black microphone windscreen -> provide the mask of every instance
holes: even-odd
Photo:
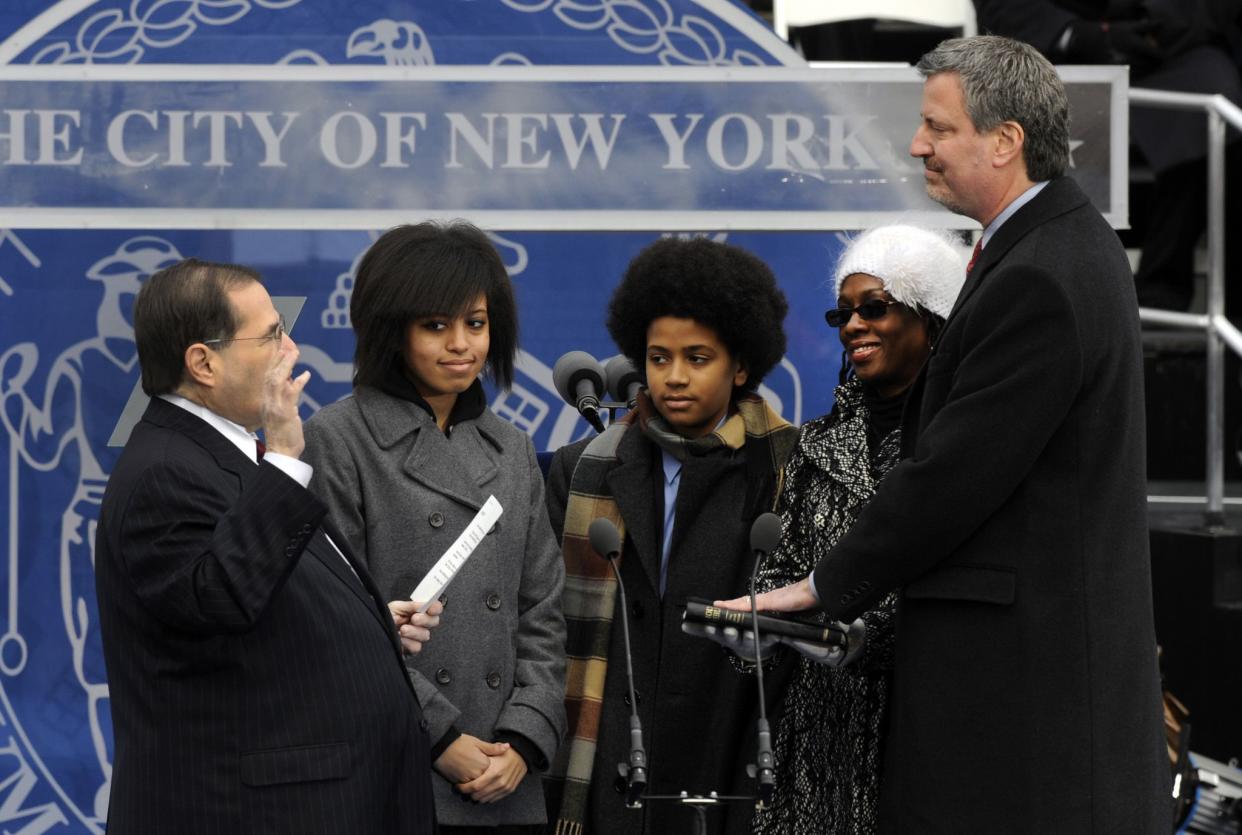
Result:
[[[752,525],[750,536],[750,543],[752,552],[770,553],[779,542],[782,531],[782,526],[780,517],[774,513],[768,512],[759,516]]]
[[[622,355],[617,355],[606,361],[604,365],[608,393],[616,401],[623,403],[627,402],[630,394],[629,389],[634,384],[641,384],[642,380],[633,363],[626,357]]]
[[[591,379],[597,393],[602,394],[604,390],[604,380],[605,376],[603,366],[591,355],[584,351],[571,351],[558,358],[553,370],[554,385],[559,395],[568,403],[576,406],[578,401],[577,383],[583,379]]]
[[[597,518],[590,523],[588,531],[588,539],[593,550],[600,556],[607,559],[620,554],[622,545],[619,532],[614,524],[610,520],[603,518]]]

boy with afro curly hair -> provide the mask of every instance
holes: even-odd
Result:
[[[649,803],[641,810],[627,809],[617,791],[617,764],[629,761],[629,708],[623,629],[612,625],[618,590],[608,564],[591,552],[586,529],[595,518],[610,518],[622,533],[621,575],[628,598],[636,696],[648,753],[648,794],[753,794],[754,786],[745,769],[753,761],[757,699],[754,678],[739,675],[718,646],[680,632],[686,597],[730,598],[746,587],[752,563],[748,542],[752,520],[772,507],[778,474],[797,437],[797,430],[777,415],[754,391],[784,354],[787,302],[768,266],[745,249],[708,240],[665,238],[647,247],[631,262],[609,305],[607,327],[614,341],[645,378],[635,409],[602,435],[563,447],[556,454],[549,470],[547,498],[553,528],[562,541],[567,573],[564,603],[568,633],[567,707],[571,731],[552,768],[547,790],[556,832],[598,835],[692,831],[695,811],[678,803]],[[750,809],[723,807],[709,815],[709,833],[749,832]],[[779,668],[765,678],[770,694],[780,693],[786,671]]]

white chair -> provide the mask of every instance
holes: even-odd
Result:
[[[973,3],[969,0],[871,0],[866,4],[853,0],[773,0],[773,23],[777,35],[788,41],[788,28],[866,18],[904,21],[942,27],[961,27],[965,36],[972,36],[978,32]]]

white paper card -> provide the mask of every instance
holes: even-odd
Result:
[[[418,611],[423,612],[438,599],[457,573],[502,515],[503,508],[493,494],[485,503],[465,529],[440,558],[411,594],[410,599],[422,603]]]

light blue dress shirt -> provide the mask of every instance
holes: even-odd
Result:
[[[676,498],[678,493],[683,462],[666,451],[662,451],[662,460],[664,479],[664,513],[661,558],[659,578],[659,591],[662,598],[666,589],[670,549],[674,523]]]
[[[667,451],[662,450],[662,466],[664,477],[664,513],[659,582],[659,591],[662,598],[666,590],[671,541],[674,528],[676,500],[678,493],[683,463]],[[727,412],[713,431],[718,430],[730,416]]]
[[[983,231],[982,240],[982,245],[984,249],[993,235],[1010,217],[1039,194],[1049,181],[1041,181],[1034,184],[1011,202]]]

